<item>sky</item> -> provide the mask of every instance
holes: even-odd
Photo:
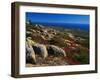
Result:
[[[63,14],[49,13],[38,13],[34,12],[36,13],[32,12],[26,12],[26,21],[29,21],[30,20],[35,23],[42,23],[55,24],[65,24],[69,23],[74,24],[89,24],[89,15],[82,15],[76,14],[78,15],[74,14]]]

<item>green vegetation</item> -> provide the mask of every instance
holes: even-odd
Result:
[[[74,58],[80,62],[82,64],[89,64],[89,52],[82,48],[81,47],[79,53],[76,53],[74,56]]]

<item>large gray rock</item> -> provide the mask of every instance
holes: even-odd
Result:
[[[48,55],[48,53],[45,45],[36,43],[36,44],[33,45],[33,50],[34,48],[35,53],[39,54],[45,59]]]
[[[35,52],[34,51],[31,45],[27,42],[26,43],[26,62],[35,64],[36,62]]]
[[[51,54],[58,56],[64,56],[65,58],[66,54],[65,51],[61,48],[57,46],[53,45],[48,45],[47,50],[48,48],[48,53]]]

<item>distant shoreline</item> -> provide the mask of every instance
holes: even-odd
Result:
[[[46,27],[61,27],[67,29],[78,29],[83,30],[89,32],[90,25],[88,24],[79,24],[67,23],[44,23],[36,22],[32,22],[33,25],[36,24],[42,25]]]

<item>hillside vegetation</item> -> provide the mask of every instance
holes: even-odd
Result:
[[[29,38],[35,43],[32,45],[31,45],[34,51],[34,44],[40,44],[45,46],[47,51],[47,55],[48,54],[45,58],[43,57],[39,54],[35,52],[36,62],[35,64],[30,62],[26,61],[26,65],[27,67],[38,66],[50,66],[67,65],[72,65],[85,64],[89,64],[89,32],[83,30],[77,29],[70,29],[64,28],[60,26],[56,27],[58,26],[46,26],[39,24],[26,23],[26,39]],[[53,52],[51,48],[53,48],[54,45],[54,47],[58,47],[57,49],[64,50],[66,55],[65,56],[63,52],[64,57],[63,55],[62,57],[60,53],[59,56],[57,52],[56,50],[56,48]],[[50,52],[51,49],[52,53]],[[55,53],[54,51],[56,51]],[[55,55],[56,53],[57,55]]]

